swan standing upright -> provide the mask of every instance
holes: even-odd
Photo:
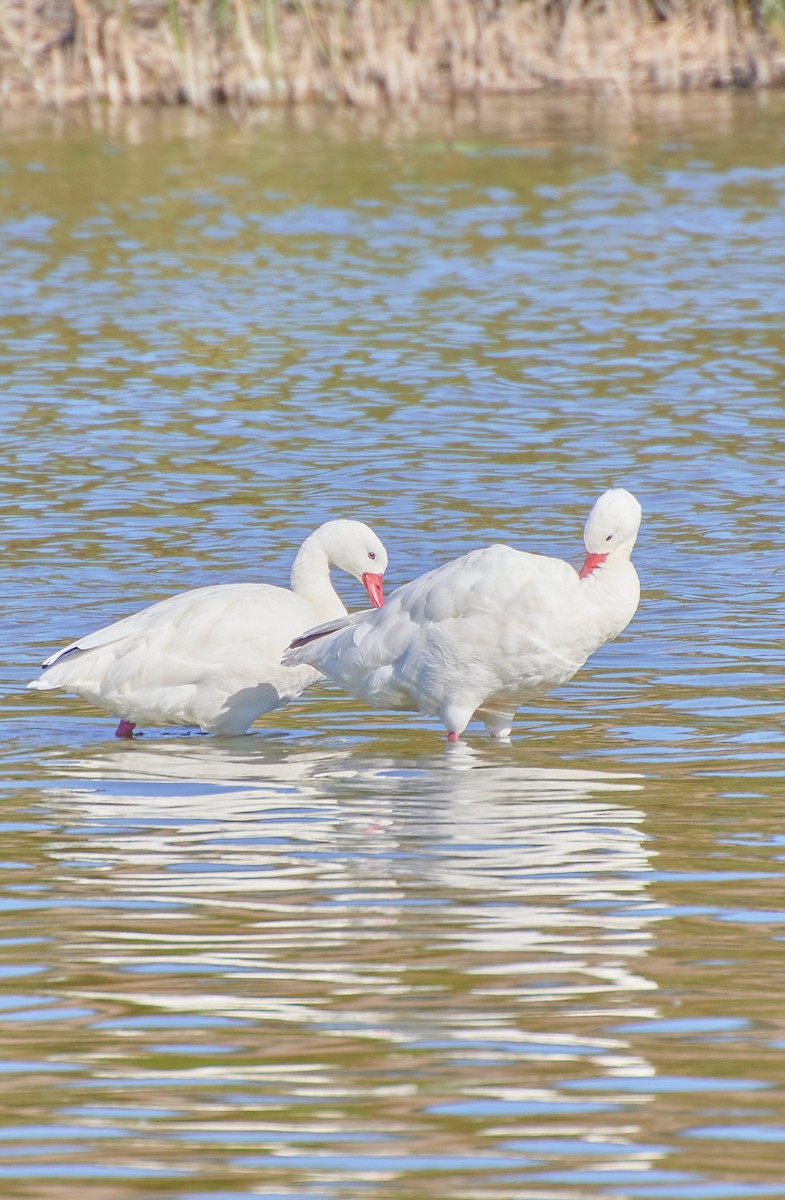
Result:
[[[379,707],[415,711],[441,719],[451,741],[457,741],[474,714],[483,721],[491,737],[508,738],[516,710],[527,698],[542,694],[571,679],[593,652],[623,631],[639,607],[639,580],[630,558],[640,525],[641,509],[634,495],[619,487],[604,492],[595,503],[584,526],[585,561],[580,572],[561,560],[495,545],[473,551],[423,575],[395,591],[380,611],[359,613],[308,632],[294,640],[283,662],[316,667],[355,696]]]
[[[258,716],[290,701],[321,677],[319,671],[309,666],[283,667],[281,657],[291,639],[315,623],[346,615],[346,609],[332,585],[329,568],[334,565],[363,582],[372,605],[383,605],[383,578],[388,558],[382,542],[368,526],[358,521],[334,520],[321,525],[301,544],[291,570],[291,589],[260,583],[223,584],[199,588],[171,596],[75,642],[45,660],[41,675],[26,686],[39,691],[62,688],[121,718],[116,735],[130,737],[137,722],[197,726],[207,733],[243,734]]]

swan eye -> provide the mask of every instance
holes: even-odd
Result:
[[[372,551],[368,553],[368,558],[374,561],[376,557],[376,553]]]
[[[606,542],[611,541],[613,537],[613,534],[609,534],[606,538]]]

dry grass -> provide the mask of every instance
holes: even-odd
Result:
[[[643,89],[664,90],[785,84],[785,0],[297,0],[0,0],[0,106],[11,107],[34,104],[59,108],[88,100],[114,105],[187,103],[201,109],[225,102],[238,109],[265,104],[320,100],[369,107],[464,95],[517,93],[544,87],[611,87],[624,94]]]

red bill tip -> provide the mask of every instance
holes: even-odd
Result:
[[[591,575],[593,571],[607,559],[608,553],[593,553],[589,552],[586,556],[584,563],[580,571],[580,578],[583,579]]]
[[[382,607],[384,603],[383,584],[383,576],[380,574],[365,573],[362,577],[362,581],[366,589],[372,605],[376,608]]]

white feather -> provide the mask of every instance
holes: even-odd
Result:
[[[176,594],[71,643],[45,660],[41,676],[27,685],[34,690],[64,689],[132,723],[196,725],[206,731],[227,734],[243,733],[259,715],[288,702],[321,677],[317,669],[307,666],[282,666],[281,655],[291,639],[316,622],[347,613],[329,578],[331,563],[357,577],[383,575],[388,561],[384,547],[371,529],[357,521],[332,521],[320,527],[302,544],[292,568],[291,589],[256,583],[216,585]]]
[[[633,617],[639,602],[639,581],[630,557],[640,522],[640,505],[629,492],[614,488],[599,498],[587,520],[584,536],[587,551],[586,578],[563,561],[496,545],[473,551],[418,578],[391,594],[384,608],[359,615],[323,631],[309,631],[285,653],[285,664],[314,666],[356,696],[378,707],[408,710],[439,717],[453,737],[459,735],[476,713],[495,737],[508,736],[515,711],[526,698],[544,693],[572,678],[592,652],[619,634]]]

